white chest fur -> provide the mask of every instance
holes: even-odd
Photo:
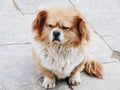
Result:
[[[71,47],[63,47],[65,46],[55,44],[48,48],[43,45],[42,43],[38,42],[33,42],[33,47],[35,50],[37,54],[40,59],[41,65],[53,72],[56,76],[57,75],[58,78],[64,78],[68,76],[70,76],[71,73],[75,67],[81,63],[84,57],[83,52],[81,53],[79,48]]]

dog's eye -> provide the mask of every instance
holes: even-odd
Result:
[[[62,25],[62,29],[67,30],[69,29],[69,27],[63,26]]]
[[[54,26],[50,24],[47,26],[51,28]]]

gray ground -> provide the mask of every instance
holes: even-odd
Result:
[[[82,82],[79,86],[69,87],[65,81],[60,81],[57,83],[57,87],[52,90],[120,90],[120,1],[118,0],[0,0],[0,90],[45,90],[45,89],[41,87],[41,84],[43,79],[39,72],[36,68],[33,61],[31,51],[30,35],[31,31],[31,24],[37,12],[42,8],[52,5],[59,5],[72,6],[79,10],[86,19],[87,20],[89,25],[89,29],[91,33],[91,39],[89,47],[90,52],[101,62],[102,62],[104,69],[103,74],[104,72],[104,76],[103,80],[98,79],[91,77],[88,76],[83,72],[81,76],[82,78]]]

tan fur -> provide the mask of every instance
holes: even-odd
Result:
[[[90,39],[90,37],[89,32],[87,28],[86,23],[80,15],[76,16],[75,16],[74,20],[75,20],[74,24],[75,22],[75,27],[76,27],[79,33],[78,34],[79,38],[80,36],[80,41],[84,39],[84,40],[89,41]]]
[[[70,40],[70,42],[65,42],[69,44],[69,43],[76,47],[76,46],[80,46],[80,43],[81,45],[83,39],[87,41],[89,41],[90,35],[89,37],[89,32],[86,25],[85,21],[81,15],[80,15],[78,11],[73,8],[63,7],[56,7],[58,8],[53,8],[41,10],[38,14],[34,21],[32,25],[33,31],[36,33],[35,40],[40,41],[42,41],[49,46],[48,35],[49,37],[50,31],[51,29],[50,30],[49,25],[54,25],[50,28],[52,28],[58,27],[62,33],[64,31],[64,32],[65,36],[65,38]],[[68,28],[70,29],[65,31],[62,29],[64,29],[63,26],[64,25],[68,27],[70,27]],[[65,10],[69,11],[69,14],[65,12],[67,11]]]
[[[44,67],[40,64],[40,61],[34,50],[35,49],[32,49],[33,57],[36,65],[38,69],[38,71],[39,69],[41,73],[45,76],[51,78],[55,78],[55,75],[49,70]]]
[[[44,27],[44,25],[46,21],[48,14],[49,13],[44,10],[43,10],[39,12],[36,17],[33,23],[32,24],[32,28],[35,33],[36,33],[35,40],[39,40],[44,41],[44,38],[46,37],[42,37],[42,31]]]
[[[96,60],[93,58],[88,57],[86,58],[85,59],[85,67],[84,71],[91,76],[94,76],[100,79],[104,78],[103,77],[102,73],[103,69],[102,65],[100,64],[102,63],[100,63]]]
[[[78,72],[80,72],[83,70],[91,76],[94,76],[102,79],[102,66],[98,61],[94,60],[94,58],[87,56],[85,56],[86,51],[85,51],[87,47],[86,47],[90,39],[90,35],[84,19],[79,13],[78,11],[73,8],[63,7],[52,7],[54,8],[50,8],[42,10],[39,12],[32,25],[34,36],[34,41],[40,43],[38,44],[42,43],[43,47],[44,45],[46,49],[49,49],[51,46],[56,44],[61,45],[61,46],[67,48],[65,49],[72,48],[76,50],[75,48],[80,49],[80,53],[78,53],[80,56],[80,58],[82,54],[83,56],[84,57],[80,60],[79,60],[79,56],[76,60],[81,61],[80,62],[76,64],[77,63],[73,61],[72,63],[73,67],[69,73],[70,81],[73,85],[75,84],[74,82],[80,83],[80,77]],[[51,85],[51,88],[54,87],[55,81],[55,77],[60,76],[59,74],[54,74],[53,72],[55,71],[52,71],[54,67],[51,66],[46,69],[47,66],[49,66],[49,63],[46,63],[45,61],[44,65],[47,64],[46,67],[43,67],[39,58],[38,58],[37,54],[33,49],[33,55],[35,62],[36,65],[40,71],[45,77],[45,83],[46,81],[48,82],[44,85],[42,85],[46,88],[50,88],[47,86]],[[60,42],[53,42],[51,39],[52,36],[50,35],[53,35],[52,31],[53,31],[56,30],[60,32],[63,36]],[[55,64],[50,64],[56,67],[60,66],[60,65],[56,66],[56,64],[66,63],[66,61],[64,62],[66,59],[64,59],[63,58],[63,62],[62,62],[57,63],[56,61]],[[49,55],[52,52],[51,48],[49,53],[44,52],[44,55],[47,54]],[[36,50],[40,48],[42,48],[42,45],[41,47],[34,49]],[[47,70],[51,67],[52,67],[51,71],[49,70]],[[71,68],[67,68],[66,72]],[[43,50],[42,49],[39,53],[43,52]],[[56,53],[57,53],[55,49],[53,52]],[[40,57],[42,57],[40,53],[39,56]],[[55,70],[59,71],[59,68]],[[47,81],[51,81],[53,83],[51,83]],[[40,60],[42,60],[44,61],[44,58]],[[47,59],[48,61],[46,62],[49,62],[49,59]],[[60,54],[56,54],[58,55],[62,54],[61,53]],[[63,66],[59,67],[61,68]],[[65,78],[67,76],[66,74]],[[65,55],[67,56],[66,53]],[[67,26],[67,30],[66,28]],[[64,54],[63,52],[62,53],[63,54]],[[74,55],[76,55],[75,53]],[[54,57],[53,59],[55,59]],[[68,67],[70,67],[69,65]],[[59,51],[59,48],[58,49]],[[65,69],[65,66],[64,67]]]
[[[76,73],[81,71],[84,70],[85,62],[86,64],[85,60],[77,66],[72,72],[71,75],[77,74]]]
[[[96,78],[102,79],[103,77],[102,73],[103,69],[102,65],[96,60],[94,60],[94,59],[89,57],[88,59],[88,57],[84,59],[82,63],[81,63],[72,71],[71,75],[73,75],[82,70],[80,69],[84,67],[84,69],[83,70],[88,74],[91,76],[98,77]]]

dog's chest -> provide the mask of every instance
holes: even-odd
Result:
[[[52,47],[48,48],[46,48],[46,47],[42,45],[43,46],[39,46],[36,50],[37,50],[37,53],[39,56],[41,64],[42,65],[53,72],[54,73],[59,77],[57,78],[64,78],[68,76],[70,76],[70,74],[77,65],[80,64],[83,58],[83,55],[80,55],[79,49],[77,48],[71,48],[73,47],[69,48],[64,47],[57,45],[53,45]]]

